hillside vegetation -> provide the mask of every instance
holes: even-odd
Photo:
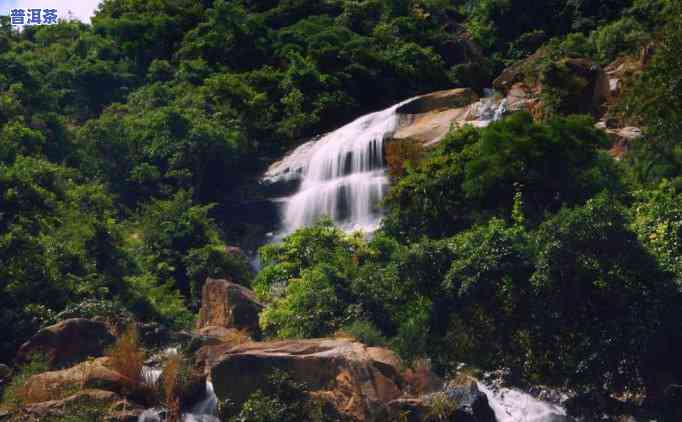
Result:
[[[682,5],[668,0],[461,0],[238,0],[103,0],[90,26],[74,21],[16,31],[4,16],[0,23],[0,362],[11,362],[20,345],[38,329],[68,316],[127,315],[180,329],[192,326],[205,277],[224,277],[253,288],[267,305],[260,318],[266,338],[313,338],[348,332],[369,344],[389,345],[408,363],[427,358],[441,375],[466,362],[483,369],[509,368],[522,381],[580,388],[638,392],[655,389],[660,372],[682,381],[682,91]],[[250,229],[224,210],[247,197],[249,186],[268,164],[305,139],[340,126],[361,115],[418,94],[456,87],[470,87],[482,93],[504,69],[540,50],[549,58],[537,64],[540,75],[565,75],[551,67],[562,58],[581,57],[603,66],[623,57],[638,58],[641,50],[654,51],[643,70],[628,77],[609,113],[621,123],[640,126],[644,133],[618,161],[606,154],[611,142],[591,116],[565,115],[561,106],[549,107],[541,117],[517,112],[486,128],[456,130],[393,178],[383,226],[371,239],[343,232],[325,220],[260,249],[262,270],[254,276],[245,257],[225,246],[239,243]]]

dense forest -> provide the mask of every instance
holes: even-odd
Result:
[[[406,364],[427,360],[439,375],[451,373],[463,362],[482,370],[509,368],[518,382],[624,394],[648,391],[648,403],[657,407],[656,386],[663,372],[675,383],[682,382],[682,111],[682,5],[673,0],[283,0],[103,0],[90,24],[72,21],[15,30],[6,16],[0,20],[0,362],[12,364],[19,346],[40,329],[71,316],[123,318],[160,323],[179,331],[193,326],[205,279],[220,276],[251,288],[266,306],[259,319],[264,339],[325,338],[343,330],[366,344],[392,348]],[[533,72],[551,88],[545,91],[543,114],[514,113],[487,127],[452,130],[437,146],[415,155],[392,178],[382,227],[370,237],[344,232],[327,219],[260,249],[260,271],[226,245],[241,245],[255,228],[229,211],[250,195],[250,188],[269,164],[305,140],[338,127],[363,114],[419,94],[465,86],[481,94],[505,68],[540,55]],[[565,58],[585,58],[603,67],[622,57],[639,57],[642,50],[651,51],[646,66],[626,79],[620,96],[608,108],[612,120],[642,128],[643,134],[618,161],[607,154],[611,142],[592,115],[577,115],[564,98],[567,74],[556,64]],[[242,420],[285,420],[255,415],[250,419],[242,414]],[[264,401],[263,409],[287,404]]]

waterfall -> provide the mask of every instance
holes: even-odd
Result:
[[[297,229],[311,224],[322,217],[329,217],[339,226],[348,231],[357,230],[372,232],[378,227],[381,217],[379,205],[387,190],[389,182],[384,157],[384,141],[392,136],[402,126],[411,124],[409,117],[406,122],[397,111],[399,107],[415,99],[411,98],[382,111],[365,115],[346,125],[317,139],[302,144],[283,159],[270,167],[262,179],[267,182],[288,182],[300,180],[299,191],[288,197],[276,201],[281,203],[281,229],[278,238],[291,233]],[[468,119],[459,122],[482,128],[501,118],[508,110],[507,99],[497,99],[492,91],[488,90],[485,96],[475,103],[471,104]]]
[[[217,416],[218,399],[215,393],[211,381],[206,381],[206,392],[204,398],[199,402],[193,406],[189,412],[183,413],[182,418],[182,422],[220,422]],[[166,419],[164,418],[165,408],[151,408],[143,411],[138,417],[138,422],[161,422]],[[157,382],[161,374],[161,370],[150,368],[144,368],[146,379],[153,383]]]
[[[487,396],[489,403],[495,414],[497,422],[570,422],[574,420],[566,415],[566,411],[560,406],[540,400],[528,394],[516,389],[508,388],[495,388],[478,381],[478,389]]]
[[[360,230],[371,232],[377,228],[381,215],[381,211],[378,206],[385,194],[389,183],[383,155],[384,140],[390,137],[398,127],[399,119],[396,109],[410,99],[384,110],[366,115],[324,136],[314,143],[305,144],[284,160],[282,167],[295,168],[295,174],[302,179],[298,192],[283,200],[282,234],[288,234],[301,227],[309,225],[324,216],[330,217],[336,224],[347,230]],[[306,157],[305,163],[299,160],[302,155]]]

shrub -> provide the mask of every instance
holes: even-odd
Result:
[[[258,391],[251,395],[247,401],[239,409],[228,403],[222,406],[221,412],[221,419],[226,422],[292,422],[307,421],[328,422],[344,420],[338,417],[331,417],[324,412],[317,400],[309,396],[306,385],[295,382],[285,371],[275,370],[270,374],[267,386],[264,391]]]
[[[603,63],[607,63],[613,60],[619,55],[625,53],[634,53],[650,38],[643,28],[634,18],[626,17],[604,26],[591,34],[597,53],[599,60]]]
[[[338,337],[350,337],[368,346],[385,346],[388,342],[386,338],[381,333],[371,322],[364,320],[357,320],[344,326],[335,335]]]
[[[509,219],[516,194],[520,190],[524,198],[524,210],[529,224],[535,224],[543,219],[546,214],[558,211],[562,205],[580,203],[606,188],[617,193],[621,189],[613,161],[598,150],[609,144],[605,135],[594,128],[590,118],[576,116],[549,119],[546,123],[535,123],[527,113],[517,113],[480,130],[468,128],[452,131],[422,163],[391,187],[386,203],[388,209],[384,224],[386,231],[397,238],[415,240],[424,236],[439,238],[452,235],[492,216]]]
[[[302,338],[321,337],[331,334],[339,327],[343,309],[343,304],[340,300],[335,289],[335,281],[334,268],[329,265],[320,265],[313,268],[304,270],[300,279],[290,279],[286,295],[270,304],[261,314],[260,321],[261,326],[265,332],[280,338]]]
[[[48,360],[44,355],[34,354],[28,360],[26,364],[16,370],[15,374],[5,389],[0,403],[4,408],[15,409],[27,404],[49,400],[52,398],[52,394],[45,388],[33,389],[29,389],[25,383],[31,376],[50,370]]]
[[[456,403],[444,392],[438,392],[428,396],[427,404],[428,410],[427,416],[428,420],[439,421],[449,421],[456,409]]]
[[[83,301],[69,305],[62,311],[58,313],[48,320],[44,325],[51,325],[69,318],[104,318],[109,328],[114,332],[122,332],[134,321],[134,317],[131,312],[124,307],[120,302],[104,300],[87,299]]]
[[[556,382],[568,381],[574,385],[593,386],[614,390],[625,387],[638,387],[642,359],[657,337],[670,328],[662,326],[670,306],[680,298],[671,275],[660,269],[653,258],[638,241],[636,235],[631,231],[622,206],[607,195],[600,195],[583,206],[564,210],[541,225],[535,234],[533,242],[537,245],[534,274],[530,277],[533,288],[532,323],[529,328],[529,357],[526,370]]]

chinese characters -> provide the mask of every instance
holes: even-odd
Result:
[[[38,25],[45,24],[49,25],[57,23],[58,15],[57,9],[46,9],[33,8],[29,9],[11,9],[10,11],[11,25]]]

